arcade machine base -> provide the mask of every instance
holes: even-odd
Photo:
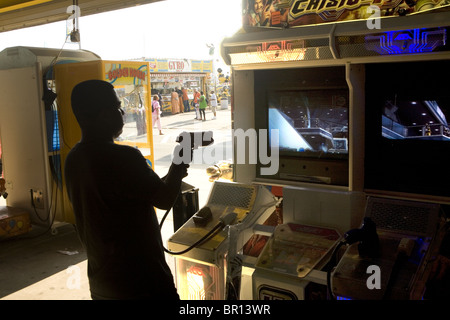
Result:
[[[326,286],[312,282],[308,276],[312,270],[319,270],[324,267],[332,250],[342,237],[337,230],[328,228],[291,223],[276,226],[274,233],[258,258],[253,276],[253,299],[264,300],[307,300],[326,299]]]
[[[4,207],[0,207],[0,239],[4,239],[23,234],[28,233],[31,229],[31,225],[29,213],[21,209],[7,206],[2,206]]]
[[[335,295],[343,299],[356,297],[359,300],[409,300],[411,296],[415,276],[420,266],[423,256],[422,252],[426,252],[428,245],[426,242],[419,243],[418,239],[410,238],[404,238],[400,239],[380,236],[380,243],[381,251],[379,257],[371,258],[363,258],[359,256],[357,244],[354,244],[349,247],[341,260],[334,274],[333,284]],[[413,245],[403,246],[404,239]],[[405,251],[401,248],[405,246]],[[379,274],[379,280],[376,278]]]
[[[436,234],[438,224],[439,204],[383,198],[369,197],[366,209],[366,216],[372,219],[376,225],[379,241],[379,251],[369,255],[360,256],[357,242],[349,246],[334,271],[331,287],[333,292],[337,299],[375,300],[416,300],[422,298],[422,277],[427,264],[430,248],[435,243],[434,238]]]

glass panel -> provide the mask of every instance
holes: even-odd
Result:
[[[124,126],[123,133],[115,140],[120,141],[127,141],[147,143],[147,117],[149,101],[147,101],[148,94],[147,93],[146,86],[131,84],[129,85],[122,85],[114,87],[118,96],[122,103],[122,108],[124,112]]]
[[[149,81],[148,64],[145,62],[106,62],[104,66],[105,79],[113,85],[119,99],[120,99],[122,108],[124,112],[124,126],[122,134],[116,139],[116,143],[127,145],[138,148],[149,163],[153,167],[152,142],[152,125],[151,102]]]

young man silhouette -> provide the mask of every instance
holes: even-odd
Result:
[[[166,210],[171,208],[179,193],[182,179],[187,175],[188,163],[172,164],[166,177],[160,178],[148,165],[139,150],[129,146],[115,144],[113,140],[121,134],[124,123],[120,102],[112,85],[107,82],[98,80],[88,80],[75,86],[71,95],[72,110],[81,128],[82,138],[71,150],[66,158],[64,171],[67,190],[75,214],[77,231],[87,253],[88,263],[88,275],[92,299],[179,299],[171,272],[165,260],[161,235],[154,207]]]

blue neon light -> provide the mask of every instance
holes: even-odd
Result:
[[[338,300],[354,300],[352,298],[340,296],[337,296],[336,299],[336,300],[340,301]]]
[[[429,29],[421,28],[416,29],[389,31],[372,35],[367,35],[365,38],[365,43],[366,49],[377,52],[382,55],[399,54],[408,54],[415,53],[432,52],[437,48],[446,44],[446,29],[442,28]]]

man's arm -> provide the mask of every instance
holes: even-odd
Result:
[[[189,166],[182,163],[178,165],[172,163],[172,164],[167,175],[161,179],[163,182],[160,187],[155,194],[153,198],[154,206],[160,209],[169,210],[173,205],[175,201],[179,194],[182,180],[187,174],[187,169]]]
[[[183,178],[187,176],[187,169],[189,168],[189,164],[192,159],[193,153],[192,155],[193,150],[187,146],[191,153],[189,158],[183,157],[183,150],[182,142],[175,147],[174,152],[174,158],[167,175],[161,179],[163,182],[162,186],[158,189],[155,195],[154,200],[154,205],[158,208],[166,210],[170,209],[173,205],[176,199],[180,192],[181,183]]]

